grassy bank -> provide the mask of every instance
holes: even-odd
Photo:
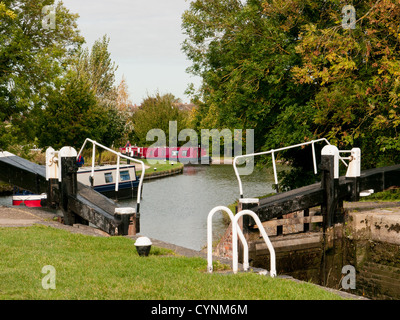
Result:
[[[166,173],[170,172],[177,170],[181,170],[184,166],[183,164],[175,161],[151,160],[143,159],[139,160],[143,161],[146,167],[145,172],[145,176],[150,176],[158,174],[161,172]],[[104,151],[101,155],[100,164],[117,164],[117,156],[109,151]],[[84,155],[85,162],[85,166],[91,166],[92,157],[88,150],[85,150]],[[140,175],[142,170],[140,164],[131,161],[131,165],[132,164],[136,165],[136,170],[138,175]],[[127,160],[121,157],[121,163],[126,164]],[[100,163],[99,162],[99,154],[96,158],[96,164]],[[118,152],[120,150],[114,150]]]
[[[156,299],[211,300],[230,299],[234,300],[297,299],[338,299],[340,297],[308,283],[298,283],[288,280],[268,277],[252,274],[225,275],[216,273],[210,274],[206,272],[206,260],[199,258],[190,258],[174,256],[169,251],[153,247],[149,257],[141,258],[137,254],[132,240],[120,237],[100,238],[74,234],[65,231],[42,226],[27,228],[0,228],[0,279],[0,299],[27,299],[32,300],[53,299],[85,299],[152,300]],[[52,265],[56,271],[56,290],[45,290],[42,286],[42,280],[46,275],[41,273],[42,267]]]
[[[145,172],[145,176],[151,176],[161,172],[170,172],[183,169],[184,165],[181,163],[173,161],[161,161],[158,163],[154,163],[154,161],[150,161],[145,159],[141,159],[148,168],[146,168]],[[139,163],[137,166],[137,174],[140,175],[141,173],[141,167]]]
[[[387,201],[391,202],[392,201],[400,201],[400,188],[391,188],[382,192],[376,193],[375,193],[367,197],[363,197],[359,200],[364,202],[373,201],[379,201],[383,202]]]

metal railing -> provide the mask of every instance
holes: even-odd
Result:
[[[278,178],[276,166],[275,155],[277,152],[312,144],[312,152],[314,168],[314,173],[317,174],[317,167],[315,151],[315,143],[321,142],[325,142],[330,145],[329,141],[324,138],[320,139],[307,142],[277,149],[273,149],[268,151],[250,154],[238,156],[235,157],[233,163],[233,167],[238,181],[240,194],[240,198],[243,198],[243,188],[242,183],[238,169],[236,164],[239,159],[241,159],[263,155],[272,154],[272,162],[273,166],[274,174],[275,185],[278,185]]]
[[[255,221],[266,244],[269,250],[270,254],[270,273],[269,271],[271,277],[276,277],[277,274],[276,269],[276,258],[275,251],[271,242],[259,218],[253,211],[247,210],[243,210],[236,214],[232,223],[232,244],[233,266],[233,272],[236,274],[238,271],[238,243],[237,239],[238,229],[238,220],[244,215],[250,215]],[[245,255],[248,250],[248,246],[244,248]]]
[[[213,272],[212,259],[212,219],[215,213],[219,211],[225,211],[229,216],[233,223],[234,216],[232,212],[229,208],[222,206],[218,206],[210,211],[207,220],[207,250],[208,272],[211,273]],[[248,270],[249,266],[248,249],[248,245],[246,240],[241,229],[240,228],[236,230],[242,243],[244,248],[244,256],[243,261],[244,259],[243,266],[244,270]]]
[[[144,162],[134,158],[125,155],[115,151],[91,139],[87,138],[84,143],[77,156],[78,160],[81,155],[83,150],[88,141],[93,144],[92,155],[92,162],[91,175],[92,179],[94,178],[96,150],[96,146],[100,147],[116,155],[117,155],[117,176],[115,188],[116,193],[119,189],[119,184],[120,176],[119,178],[120,166],[120,159],[122,158],[141,164],[142,170],[138,188],[137,195],[137,208],[136,212],[139,213],[141,196],[141,192],[144,179],[145,171],[145,167]]]

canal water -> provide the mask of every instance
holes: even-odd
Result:
[[[161,179],[145,182],[143,188],[143,198],[141,202],[141,235],[157,239],[195,250],[200,250],[206,246],[207,240],[207,215],[214,207],[222,205],[227,206],[235,202],[239,197],[239,187],[232,165],[213,165],[211,166],[185,166],[183,174],[173,176]],[[254,169],[253,175],[241,176],[245,197],[255,197],[273,192],[272,186],[274,182],[272,169]],[[213,220],[213,231],[215,240],[226,231],[226,226],[223,222],[222,214],[216,213]],[[135,206],[131,201],[121,201],[120,203],[127,206]]]

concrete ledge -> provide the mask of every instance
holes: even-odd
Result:
[[[400,245],[400,208],[389,208],[387,209],[376,209],[364,212],[350,212],[348,215],[348,225],[347,225],[350,235],[350,237],[359,240],[371,240],[390,243],[393,244]]]

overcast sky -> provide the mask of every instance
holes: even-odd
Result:
[[[200,85],[200,79],[189,74],[184,70],[192,64],[181,50],[181,43],[185,40],[181,27],[181,17],[183,13],[189,6],[190,0],[63,0],[64,6],[72,12],[80,15],[78,26],[86,40],[86,46],[91,48],[94,42],[106,34],[110,37],[109,51],[118,67],[116,78],[117,85],[124,75],[127,82],[131,99],[134,104],[140,104],[147,95],[154,95],[157,91],[162,94],[171,93],[185,102],[189,102],[190,98],[183,94],[189,83],[194,83],[196,88]]]

